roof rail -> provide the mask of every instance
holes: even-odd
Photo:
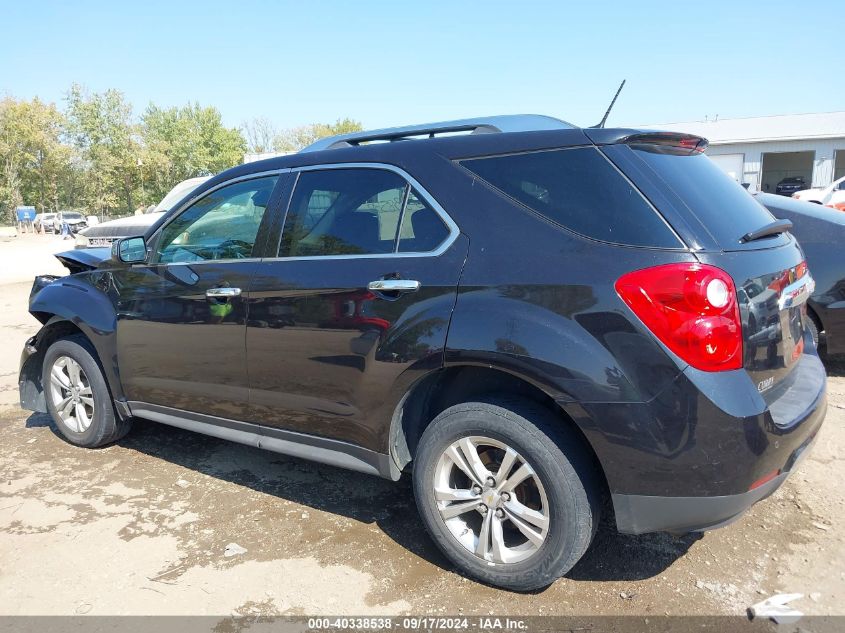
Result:
[[[431,138],[439,134],[459,132],[482,133],[496,133],[570,129],[574,126],[564,121],[544,115],[504,115],[440,122],[342,134],[321,139],[302,149],[300,153],[350,147],[373,141],[381,141],[392,142],[425,135]]]

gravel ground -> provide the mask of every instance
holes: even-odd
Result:
[[[32,274],[57,271],[51,254],[63,246],[47,235],[0,240],[0,433],[0,615],[21,614],[359,614],[571,615],[744,614],[747,607],[778,591],[806,594],[793,604],[807,614],[832,615],[845,613],[844,468],[845,364],[828,360],[830,409],[815,450],[779,491],[731,526],[700,536],[674,538],[667,535],[622,536],[603,526],[585,558],[565,577],[543,592],[519,595],[483,586],[457,575],[420,528],[408,481],[393,483],[141,421],[121,443],[98,450],[78,449],[61,440],[47,416],[25,412],[16,407],[18,358],[22,344],[39,326],[25,310]],[[247,550],[231,557],[224,554],[230,542]]]

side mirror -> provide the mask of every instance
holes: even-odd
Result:
[[[143,237],[129,237],[115,241],[112,246],[112,257],[116,258],[125,263],[143,263],[146,259],[146,245]]]

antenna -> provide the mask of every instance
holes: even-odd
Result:
[[[608,108],[600,122],[596,125],[591,127],[596,128],[604,128],[607,119],[618,97],[626,82],[626,80],[623,80],[620,85]]]

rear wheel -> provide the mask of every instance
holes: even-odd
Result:
[[[568,571],[587,550],[599,520],[599,491],[592,463],[584,457],[586,447],[561,429],[562,421],[545,409],[524,401],[463,403],[445,410],[429,425],[421,439],[414,466],[414,491],[420,513],[436,544],[464,573],[489,584],[524,592],[546,586]]]
[[[132,421],[122,421],[116,414],[110,393],[90,342],[82,335],[57,340],[47,350],[44,357],[42,383],[48,410],[62,435],[73,444],[86,447],[96,447],[115,441],[127,433]]]
[[[807,327],[811,335],[814,342],[816,348],[818,349],[820,340],[819,327],[814,316],[808,312],[807,315]]]

